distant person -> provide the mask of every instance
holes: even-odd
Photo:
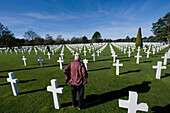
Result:
[[[67,65],[65,69],[63,71],[66,76],[66,78],[65,83],[69,83],[71,84],[72,98],[72,107],[74,108],[76,105],[76,96],[78,91],[78,99],[79,99],[78,103],[79,107],[78,110],[82,110],[80,109],[84,108],[84,99],[83,101],[84,95],[84,86],[87,82],[86,80],[88,75],[87,74],[86,68],[85,67],[83,63],[81,62],[80,61],[81,57],[80,54],[76,53],[75,56],[74,61]]]
[[[47,48],[48,52],[50,52],[50,47],[48,45]]]

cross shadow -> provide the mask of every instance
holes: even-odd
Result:
[[[159,106],[155,106],[150,109],[155,112],[152,113],[170,113],[170,104],[168,105],[163,107]]]
[[[29,68],[17,69],[10,70],[0,71],[1,72],[8,72],[19,71],[24,70],[37,69],[42,67],[31,67],[33,68]],[[43,64],[43,68],[44,68],[50,67],[59,66],[59,64],[55,65],[57,64],[53,65],[45,66]],[[65,65],[64,63],[63,65]]]
[[[0,78],[7,78],[9,76],[0,76]]]
[[[166,73],[163,77],[162,75],[161,78],[165,78],[170,76],[170,73]]]
[[[120,62],[125,61],[130,61],[128,60],[120,60]]]
[[[45,91],[46,89],[46,87],[43,87],[45,88],[34,90],[22,92],[19,93],[19,95],[27,94],[37,92],[41,91]]]
[[[33,90],[29,91],[21,92],[18,94],[21,95],[26,94],[33,93],[41,91],[46,91],[47,89],[47,87],[43,87],[45,88]],[[63,87],[68,85],[60,85],[57,87]]]
[[[95,61],[96,62],[105,61],[112,60],[114,59],[102,59],[100,60],[95,60]],[[90,62],[88,63],[93,62],[94,62],[94,61],[88,61]]]
[[[148,63],[153,61],[142,61],[144,62],[139,62],[142,63]]]
[[[130,71],[119,73],[120,74],[124,74],[136,72],[140,72],[142,70],[130,70]]]
[[[29,80],[19,80],[18,84],[19,83],[26,83],[32,81],[36,81],[36,79],[33,79]]]
[[[87,70],[90,71],[96,71],[101,70],[112,69],[109,67],[105,67],[107,68],[102,68],[91,70]]]
[[[11,84],[9,83],[2,83],[4,84],[0,84],[0,86],[7,85]]]
[[[116,99],[120,99],[122,97],[127,96],[129,95],[129,91],[136,91],[138,93],[145,93],[149,92],[150,88],[149,84],[151,84],[151,82],[149,81],[145,81],[141,84],[137,84],[132,86],[129,86],[119,90],[108,92],[102,94],[96,95],[97,94],[87,95],[85,100],[86,108],[88,108],[102,104]],[[62,107],[66,107],[71,105],[71,102],[66,103],[62,104]]]

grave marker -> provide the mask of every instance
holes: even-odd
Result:
[[[28,59],[24,57],[26,56],[23,56],[22,60],[24,61],[24,65],[27,66],[26,60]]]
[[[160,79],[161,77],[161,69],[166,69],[166,66],[162,66],[162,61],[158,61],[157,64],[157,66],[152,66],[153,69],[157,69],[156,74],[156,79]]]
[[[116,75],[119,75],[119,66],[123,66],[123,64],[119,64],[119,60],[117,59],[115,64],[112,65],[115,66],[116,66]]]
[[[9,77],[8,79],[7,77],[7,81],[11,83],[11,85],[14,97],[15,95],[16,97],[19,93],[17,89],[16,83],[19,82],[18,79],[17,80],[14,76],[14,74],[15,73],[12,72],[8,73]]]
[[[129,91],[129,100],[123,100],[119,99],[119,107],[126,108],[128,109],[128,113],[136,113],[137,109],[139,111],[143,111],[148,112],[148,105],[145,103],[139,103],[137,102],[138,96],[137,92]]]
[[[57,84],[57,80],[56,79],[52,79],[51,82],[51,86],[49,86],[47,87],[47,91],[54,93],[53,94],[54,105],[55,109],[60,109],[60,107],[61,107],[58,93],[62,94],[64,90],[62,89],[64,88],[59,88]]]

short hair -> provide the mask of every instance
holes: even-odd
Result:
[[[74,60],[75,59],[76,60],[80,60],[81,59],[81,55],[78,53],[76,53],[75,56]]]

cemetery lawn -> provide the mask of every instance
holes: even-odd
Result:
[[[167,70],[162,70],[162,75],[160,80],[155,79],[156,74],[156,70],[151,68],[153,65],[157,66],[157,61],[164,61],[161,57],[168,51],[169,47],[154,55],[150,54],[150,58],[146,58],[146,53],[142,52],[139,54],[143,56],[142,57],[139,64],[136,64],[136,58],[133,57],[137,54],[136,52],[132,53],[130,58],[128,58],[128,54],[124,55],[121,51],[114,47],[113,47],[115,51],[121,64],[122,62],[124,67],[120,67],[120,76],[116,75],[116,69],[111,65],[113,64],[109,44],[102,52],[98,58],[96,55],[96,60],[94,63],[92,60],[92,56],[87,51],[87,55],[88,56],[84,57],[82,49],[82,57],[81,61],[85,58],[89,59],[88,68],[88,82],[85,86],[85,99],[87,106],[84,110],[78,111],[78,107],[74,108],[71,107],[71,89],[70,84],[65,84],[65,76],[59,66],[59,63],[57,62],[61,49],[56,52],[55,56],[51,55],[51,59],[49,60],[47,55],[43,55],[39,50],[36,56],[33,49],[31,54],[25,54],[27,61],[28,66],[24,66],[22,59],[21,61],[23,55],[20,52],[17,56],[13,51],[13,55],[9,54],[0,54],[0,112],[13,113],[68,113],[76,113],[80,112],[87,113],[127,113],[127,109],[119,108],[118,103],[118,99],[128,100],[128,91],[136,91],[138,94],[138,102],[148,103],[149,109],[148,113],[158,112],[165,113],[169,112],[170,106],[170,62],[169,58],[168,60]],[[62,106],[60,110],[54,109],[53,97],[51,92],[47,92],[46,87],[52,84],[50,82],[51,79],[57,79],[58,86],[64,88],[64,94],[59,94],[61,106]],[[8,77],[8,72],[14,72],[14,76],[20,81],[17,84],[19,95],[14,97],[11,89],[11,85],[6,80]],[[65,46],[64,58],[63,68],[72,61],[74,57],[69,50]],[[43,64],[44,68],[40,68],[40,64],[37,60],[40,56],[44,59]]]

